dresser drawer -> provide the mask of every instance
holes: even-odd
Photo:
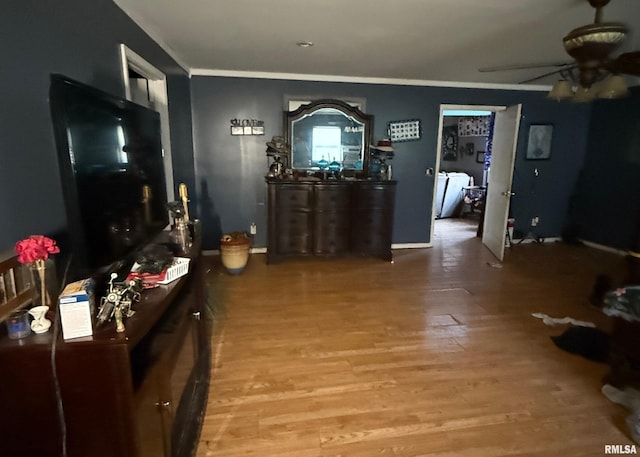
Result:
[[[316,186],[314,193],[314,206],[316,210],[339,210],[348,208],[350,204],[350,188],[345,185],[327,185],[323,186]]]
[[[346,209],[342,211],[320,211],[315,213],[314,222],[313,224],[315,233],[320,233],[326,230],[349,230],[349,213]]]
[[[277,197],[277,206],[278,210],[290,208],[295,208],[302,209],[311,208],[312,204],[312,189],[308,186],[284,186],[278,190]]]
[[[311,215],[309,212],[301,211],[289,211],[278,212],[276,228],[277,233],[281,233],[294,235],[305,234],[309,234],[312,228],[311,223]]]
[[[311,237],[309,233],[305,234],[300,234],[282,233],[277,235],[276,239],[277,245],[277,251],[279,255],[302,254],[311,254]]]
[[[349,234],[344,231],[334,230],[325,230],[314,238],[314,253],[317,255],[328,255],[345,254],[350,252]]]
[[[353,198],[355,207],[364,209],[375,208],[383,208],[388,207],[393,208],[395,197],[395,188],[387,185],[377,185],[358,185],[354,190]]]

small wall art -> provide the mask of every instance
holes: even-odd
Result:
[[[392,142],[413,141],[421,139],[421,129],[420,120],[415,119],[413,120],[391,121],[388,125],[388,133],[389,137]]]
[[[529,126],[528,139],[526,154],[526,160],[545,160],[550,159],[551,151],[551,144],[553,129],[553,125],[549,124],[533,124]]]
[[[231,135],[237,136],[242,135],[264,135],[264,121],[260,120],[252,119],[233,119],[230,121],[231,125]]]

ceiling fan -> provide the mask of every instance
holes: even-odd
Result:
[[[556,62],[552,63],[480,68],[481,72],[501,71],[534,68],[554,67],[553,70],[520,83],[529,83],[554,74],[559,73],[567,85],[571,88],[570,81],[579,84],[581,90],[588,90],[597,82],[614,77],[622,79],[619,75],[624,74],[640,76],[640,51],[627,52],[612,58],[612,53],[623,43],[628,33],[628,29],[624,24],[617,22],[602,22],[603,9],[611,0],[588,0],[589,4],[596,9],[594,23],[579,27],[570,31],[563,39],[565,51],[574,59],[569,62]],[[561,98],[569,98],[572,94]],[[623,90],[626,92],[626,83]]]

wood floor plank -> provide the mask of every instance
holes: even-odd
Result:
[[[623,257],[586,247],[554,243],[513,245],[500,265],[474,236],[475,227],[451,228],[437,232],[433,248],[394,251],[394,264],[370,258],[292,259],[268,266],[263,255],[253,254],[245,271],[236,277],[226,274],[217,257],[206,258],[211,266],[207,279],[215,312],[215,328],[211,386],[197,457],[254,455],[262,457],[467,456],[603,456],[604,444],[632,444],[624,425],[625,409],[608,401],[600,392],[607,366],[558,349],[549,337],[561,334],[568,325],[548,326],[531,313],[542,313],[592,322],[605,331],[610,328],[611,320],[587,302],[597,274],[605,273],[620,279],[626,274]]]

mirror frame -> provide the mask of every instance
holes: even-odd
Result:
[[[343,101],[335,99],[320,99],[301,106],[293,111],[285,111],[284,115],[285,137],[290,145],[293,145],[292,130],[292,123],[321,109],[333,108],[347,115],[364,124],[363,159],[362,157],[363,166],[362,170],[356,170],[356,176],[365,179],[368,175],[369,158],[370,154],[369,150],[372,140],[374,116],[367,114]],[[290,152],[289,162],[293,170],[293,151]],[[310,170],[307,168],[294,168],[301,170]]]

